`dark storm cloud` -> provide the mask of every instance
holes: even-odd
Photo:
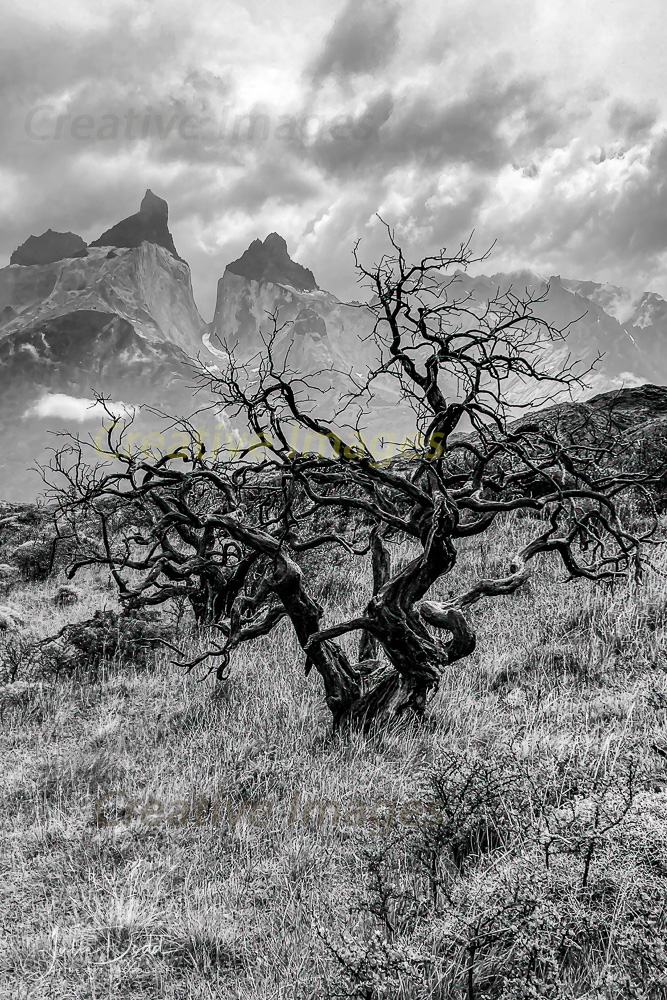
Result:
[[[384,65],[393,54],[398,44],[397,24],[400,12],[399,3],[394,0],[348,0],[345,7],[334,23],[325,40],[321,51],[308,70],[311,79],[317,83],[330,76],[343,80],[351,75],[371,72]]]
[[[89,241],[105,229],[135,211],[147,185],[167,194],[173,205],[178,199],[173,167],[203,158],[205,143],[185,141],[187,116],[209,117],[212,123],[230,97],[234,86],[229,71],[214,72],[197,64],[190,25],[178,29],[167,22],[148,30],[129,15],[137,9],[127,5],[119,18],[78,25],[45,24],[19,16],[10,17],[0,42],[0,165],[12,174],[13,198],[0,203],[1,256],[5,258],[31,233],[38,234],[49,228],[76,231]],[[230,148],[217,143],[213,160],[221,165],[234,159]],[[142,139],[142,127],[149,113],[152,124],[147,139]],[[156,121],[165,137],[157,135]]]
[[[225,189],[221,202],[233,205],[250,214],[255,214],[258,219],[258,227],[261,228],[261,211],[268,201],[280,201],[290,204],[302,204],[320,192],[320,184],[302,169],[298,170],[287,155],[280,156],[278,149],[275,156],[270,159],[262,156],[253,157],[254,162],[246,161],[244,172]]]
[[[535,78],[519,78],[501,82],[486,73],[473,82],[465,96],[447,102],[422,89],[397,99],[389,92],[378,95],[354,121],[351,130],[353,141],[341,142],[330,136],[325,136],[313,146],[313,158],[331,174],[345,174],[362,167],[384,173],[400,165],[413,162],[430,171],[450,163],[467,163],[484,172],[493,172],[505,164],[531,155],[555,138],[566,124],[571,124],[573,116],[560,111],[556,102],[547,95],[540,80]]]
[[[49,228],[78,231],[87,241],[136,209],[147,186],[170,202],[170,226],[179,252],[189,260],[203,312],[209,311],[217,277],[255,236],[281,230],[324,286],[345,295],[355,290],[348,248],[362,235],[371,255],[382,248],[374,214],[380,209],[414,251],[466,237],[474,226],[484,246],[501,236],[509,267],[524,265],[593,277],[626,265],[628,283],[656,268],[665,249],[665,142],[655,131],[665,111],[653,111],[649,98],[664,92],[658,5],[646,0],[656,18],[653,29],[640,26],[629,0],[617,0],[606,47],[589,44],[609,6],[594,0],[579,13],[579,31],[573,34],[565,0],[539,6],[532,0],[514,0],[500,9],[496,0],[478,0],[473,11],[466,0],[437,5],[423,1],[337,0],[335,22],[323,0],[242,0],[202,0],[194,17],[176,1],[103,0],[88,6],[82,0],[36,1],[33,6],[4,16],[0,50],[0,255],[5,259],[29,235]],[[42,104],[53,108],[35,123],[52,127],[58,114],[69,116],[57,138],[35,139],[26,134],[26,115]],[[626,45],[629,31],[641,32],[642,44]]]

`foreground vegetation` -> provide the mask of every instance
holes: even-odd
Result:
[[[168,649],[135,659],[121,645],[110,660],[53,676],[34,641],[116,602],[115,592],[96,571],[79,580],[77,604],[52,600],[62,580],[14,584],[3,600],[27,621],[0,633],[5,673],[1,693],[3,759],[2,862],[4,877],[0,987],[6,997],[361,998],[659,998],[667,996],[667,772],[667,581],[649,570],[643,587],[561,583],[562,569],[544,559],[530,584],[513,594],[480,603],[472,613],[479,639],[478,650],[464,662],[447,666],[424,722],[402,722],[371,734],[333,733],[316,682],[303,676],[304,657],[287,621],[256,645],[237,649],[225,680],[185,675]],[[446,586],[453,592],[497,571],[530,533],[529,518],[509,518],[484,537],[467,539]],[[319,571],[319,594],[346,615],[371,592],[366,570],[343,553]],[[206,642],[175,609],[163,608],[162,623],[194,655]],[[654,563],[667,570],[664,553]]]

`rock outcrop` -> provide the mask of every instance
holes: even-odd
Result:
[[[228,271],[259,283],[268,282],[292,287],[298,291],[312,291],[318,288],[313,273],[309,269],[295,262],[290,258],[284,238],[276,233],[271,233],[262,241],[255,239],[241,257],[227,266]]]
[[[87,251],[86,243],[81,237],[71,232],[61,233],[49,229],[39,236],[32,235],[11,254],[10,265],[32,266],[48,264],[68,258],[85,256]]]
[[[196,355],[201,349],[201,336],[205,326],[193,299],[189,267],[161,246],[144,241],[138,248],[115,250],[110,257],[106,248],[90,247],[87,257],[57,261],[48,265],[0,269],[0,338],[61,316],[83,311],[115,314],[129,322],[140,337],[148,341],[170,342],[189,355]]]
[[[292,367],[306,363],[301,356],[306,352],[317,367],[332,366],[342,370],[362,360],[369,347],[363,345],[360,338],[368,334],[370,328],[369,317],[365,310],[344,304],[332,294],[319,288],[311,271],[290,258],[285,240],[273,232],[264,241],[254,240],[242,256],[227,266],[218,286],[214,319],[209,329],[208,342],[213,349],[232,347],[244,358],[262,349],[262,338],[270,334],[272,326],[271,314],[277,314],[280,330],[279,341],[285,347],[292,345],[290,360]]]
[[[139,212],[123,220],[103,233],[99,238],[91,243],[91,247],[109,247],[130,248],[139,247],[143,241],[165,247],[174,257],[181,260],[176,250],[172,236],[168,228],[168,203],[148,189],[141,203]]]

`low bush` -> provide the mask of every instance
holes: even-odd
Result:
[[[0,563],[0,589],[5,591],[10,589],[14,584],[18,582],[20,575],[19,571],[16,567],[6,563]]]
[[[62,608],[78,604],[81,598],[80,592],[74,587],[67,585],[60,585],[53,596],[53,602],[56,607]]]
[[[26,622],[20,612],[14,608],[6,605],[0,605],[0,631],[16,631]]]
[[[664,806],[652,791],[657,776],[637,747],[618,744],[604,756],[582,750],[557,753],[547,747],[528,755],[513,746],[474,746],[448,753],[429,778],[440,809],[440,819],[396,832],[373,847],[360,846],[361,874],[347,925],[340,934],[318,926],[336,968],[327,985],[330,994],[365,1000],[461,997],[480,1000],[554,1000],[601,997],[613,1000],[630,997],[658,1000],[667,994],[667,847],[664,837]],[[652,823],[645,821],[652,810],[662,814]]]
[[[16,567],[24,580],[37,582],[47,580],[53,568],[55,549],[55,539],[47,540],[30,539],[24,542],[15,548],[11,555],[12,562]]]
[[[95,674],[103,664],[129,662],[135,667],[146,667],[149,663],[153,652],[162,642],[170,640],[170,629],[153,613],[145,611],[120,614],[111,610],[103,611],[97,610],[92,619],[66,625],[58,635],[40,644],[40,659],[43,672],[57,675],[62,673],[69,674],[79,671]]]

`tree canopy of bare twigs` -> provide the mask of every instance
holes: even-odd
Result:
[[[276,357],[276,336],[267,338],[262,354],[243,364],[231,353],[224,371],[198,366],[198,382],[215,410],[249,428],[254,439],[240,448],[208,454],[189,420],[177,421],[189,444],[156,458],[124,445],[129,423],[109,413],[106,465],[87,462],[84,442],[75,438],[57,453],[47,473],[62,516],[76,526],[83,516],[99,523],[99,538],[71,565],[71,576],[84,564],[108,565],[124,603],[141,607],[185,596],[214,639],[189,668],[212,656],[222,677],[235,647],[269,633],[282,619],[289,619],[305,655],[305,669],[318,671],[334,721],[376,721],[409,712],[422,713],[438,686],[443,666],[465,659],[475,648],[476,637],[465,611],[478,601],[513,593],[528,580],[539,553],[559,558],[570,577],[612,581],[639,574],[650,533],[636,534],[623,522],[624,497],[650,487],[649,475],[622,473],[604,459],[611,442],[587,440],[585,432],[567,440],[529,414],[518,421],[509,401],[517,384],[535,387],[531,398],[545,403],[582,386],[586,374],[568,360],[555,372],[544,365],[544,343],[564,341],[568,330],[556,330],[535,314],[536,298],[509,290],[483,305],[458,292],[456,272],[476,262],[467,244],[408,264],[390,229],[388,253],[368,269],[354,252],[360,282],[370,295],[374,363],[364,378],[351,374],[349,395],[336,409],[318,393],[322,378],[290,370],[289,354]],[[445,603],[432,599],[431,588],[456,565],[460,540],[489,531],[497,519],[515,511],[533,511],[534,535],[519,552],[508,552],[504,576],[480,580]],[[306,567],[336,546],[372,564],[373,591],[352,619],[336,621],[336,607],[323,609],[314,598]],[[379,462],[363,439],[363,420],[379,379],[393,381],[414,418],[415,438],[411,457]],[[326,443],[317,453],[301,451],[293,445],[295,427]],[[390,550],[396,540],[411,541],[415,555],[403,565],[393,567]],[[336,640],[350,631],[360,635],[358,660],[352,662]]]

